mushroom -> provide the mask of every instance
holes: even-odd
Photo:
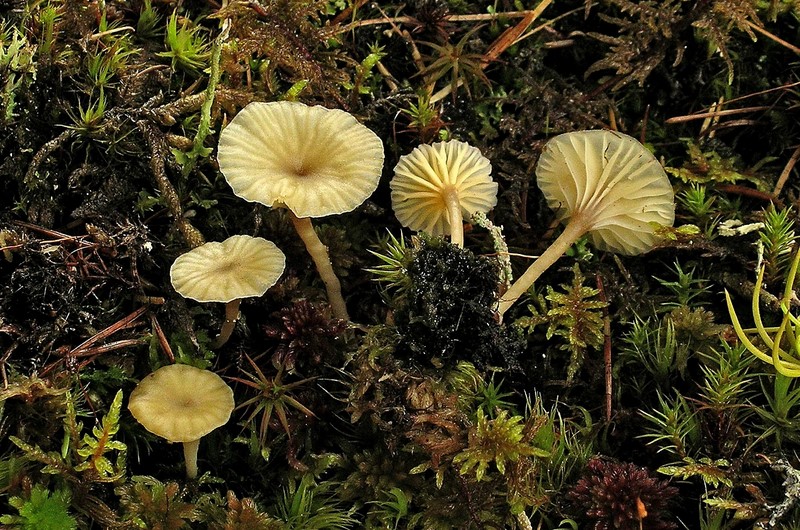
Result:
[[[239,112],[221,133],[218,150],[218,160],[221,171],[236,195],[248,201],[289,209],[292,222],[310,254],[325,285],[329,302],[336,317],[349,320],[339,281],[333,270],[327,250],[315,232],[310,219],[352,211],[367,199],[377,187],[384,161],[383,144],[378,136],[345,111],[307,105],[297,102],[253,102]]]
[[[172,265],[170,271],[171,282],[176,291],[184,297],[201,302],[221,302],[226,304],[225,321],[212,347],[219,348],[230,338],[238,318],[239,308],[242,298],[262,296],[280,278],[285,266],[285,256],[275,244],[263,238],[237,235],[229,238],[222,242],[212,242],[206,243],[179,256]]]
[[[652,153],[632,137],[618,132],[603,130],[569,132],[556,136],[546,144],[536,167],[537,182],[549,205],[566,225],[562,233],[511,287],[501,298],[498,311],[501,316],[536,280],[550,266],[580,237],[588,233],[593,244],[600,249],[627,255],[636,255],[650,250],[657,242],[656,228],[673,225],[674,219],[674,192],[665,171]]]
[[[436,235],[449,234],[454,245],[463,247],[463,217],[472,215],[478,212],[486,213],[496,205],[498,185],[490,178],[491,168],[490,161],[482,155],[479,149],[461,141],[450,141],[418,146],[410,153],[401,157],[395,168],[395,177],[390,181],[392,206],[399,221],[405,226],[416,231],[423,231]]]
[[[227,423],[235,405],[232,390],[220,377],[213,372],[182,364],[174,364],[162,367],[145,377],[131,393],[128,407],[133,416],[146,430],[171,442],[182,442],[183,446],[187,478],[197,477],[197,457],[200,439],[215,429]]]

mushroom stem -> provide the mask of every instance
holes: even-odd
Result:
[[[448,222],[450,226],[451,243],[459,248],[463,247],[464,241],[463,220],[460,203],[457,190],[451,187],[444,193],[444,200],[446,205]]]
[[[299,218],[289,209],[289,215],[299,236],[303,241],[325,285],[329,303],[336,318],[349,321],[349,317],[339,281],[333,270],[327,247],[321,241],[315,231],[310,218],[306,217]]]
[[[572,216],[561,234],[529,267],[511,286],[500,298],[498,312],[501,317],[518,298],[583,235],[591,229],[590,216],[578,212]]]
[[[241,299],[235,299],[226,303],[225,310],[225,320],[218,335],[212,345],[213,350],[221,347],[228,341],[232,334],[239,316],[239,310]]]
[[[196,478],[198,473],[197,459],[200,439],[187,442],[183,442],[183,446],[187,479],[192,479]]]

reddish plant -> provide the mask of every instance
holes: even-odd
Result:
[[[592,530],[665,530],[677,528],[676,524],[663,520],[669,500],[678,493],[678,489],[669,485],[668,480],[660,480],[650,475],[648,470],[629,463],[593,458],[587,464],[587,473],[568,494],[568,499],[584,511],[587,517],[594,521]]]

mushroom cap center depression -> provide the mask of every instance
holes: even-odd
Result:
[[[294,212],[297,217],[320,217],[351,211],[363,202],[377,187],[383,163],[383,144],[375,134],[344,111],[289,102],[252,103],[240,112],[223,131],[220,138],[218,153],[220,168],[236,195],[246,200],[270,206],[285,206]]]
[[[143,379],[132,393],[129,402],[129,409],[133,415],[147,430],[172,442],[190,442],[198,439],[227,422],[234,407],[233,393],[229,386],[218,376],[212,372],[186,365],[174,364],[160,368]]]

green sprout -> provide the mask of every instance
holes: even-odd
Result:
[[[86,69],[89,82],[89,91],[96,89],[102,90],[112,84],[115,76],[118,76],[123,70],[129,66],[129,58],[133,55],[137,54],[138,50],[125,48],[121,41],[117,41],[111,47],[107,47],[88,54],[86,60]]]
[[[254,361],[249,356],[245,356],[256,375],[243,371],[247,378],[231,377],[230,379],[257,390],[257,395],[247,400],[236,407],[237,409],[246,408],[252,405],[252,410],[246,420],[247,424],[251,422],[261,413],[261,420],[259,428],[259,443],[264,446],[269,425],[274,413],[277,417],[286,434],[291,438],[291,429],[288,419],[288,412],[291,407],[309,417],[316,417],[314,413],[292,396],[288,392],[316,379],[312,377],[286,384],[282,381],[283,367],[279,369],[277,374],[272,378],[267,377]]]
[[[736,313],[729,292],[725,292],[728,310],[735,330],[740,340],[750,352],[763,361],[773,365],[779,374],[789,377],[800,377],[800,345],[798,345],[798,330],[800,330],[800,320],[789,312],[789,305],[794,292],[795,277],[800,263],[800,251],[797,251],[788,274],[783,296],[780,302],[783,317],[779,326],[775,327],[765,327],[762,322],[760,312],[759,302],[761,290],[764,280],[766,265],[761,264],[752,297],[752,311],[755,327],[751,329],[743,329]],[[753,344],[748,335],[756,332],[769,350],[769,355]],[[782,349],[781,344],[785,338],[789,346],[789,351]]]
[[[107,109],[107,100],[104,91],[101,89],[96,100],[90,102],[85,109],[79,102],[77,114],[69,110],[66,111],[72,120],[73,124],[66,127],[82,136],[90,137],[97,133],[102,127],[102,123]]]
[[[62,14],[56,6],[49,3],[38,12],[38,20],[41,30],[40,44],[38,49],[39,57],[49,57],[52,52],[57,36],[56,23],[61,19]]]
[[[484,72],[482,64],[483,54],[468,52],[467,46],[474,35],[481,25],[469,31],[454,45],[449,42],[443,44],[421,41],[425,45],[430,47],[435,53],[428,64],[418,73],[425,78],[426,83],[434,83],[440,79],[450,76],[449,92],[455,100],[457,88],[463,85],[470,96],[469,84],[476,80],[487,86],[491,84]]]
[[[364,270],[374,275],[373,281],[383,283],[387,291],[395,291],[392,297],[396,302],[405,298],[412,287],[412,282],[407,272],[408,267],[413,259],[414,250],[407,243],[401,232],[399,239],[389,232],[385,237],[381,237],[377,245],[380,249],[379,251],[367,250],[384,263]]]
[[[141,39],[150,39],[154,37],[156,33],[156,28],[160,20],[160,16],[158,14],[152,7],[152,0],[145,0],[139,14],[139,18],[137,22],[136,33]]]
[[[35,48],[21,31],[11,26],[0,24],[0,125],[9,125],[16,115],[15,111],[18,94],[33,82],[35,75],[35,69],[36,65],[34,60]]]
[[[759,231],[759,239],[764,248],[764,261],[766,268],[765,276],[769,282],[782,275],[791,259],[791,254],[796,238],[794,228],[794,216],[791,208],[777,209],[771,204],[764,212],[763,226]]]
[[[158,53],[162,57],[167,57],[171,59],[173,68],[180,68],[192,73],[197,73],[206,67],[206,63],[210,56],[209,45],[200,32],[200,27],[196,26],[189,27],[189,19],[183,18],[179,28],[177,11],[173,13],[168,20],[165,37],[165,41],[168,51]]]

